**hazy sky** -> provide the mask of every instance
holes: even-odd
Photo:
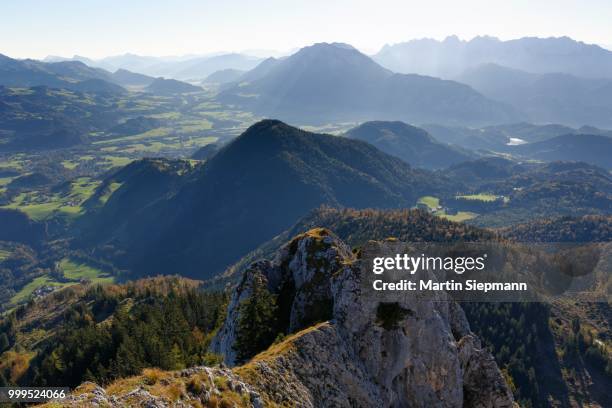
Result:
[[[240,51],[250,49],[269,49],[285,51],[320,41],[338,41],[350,43],[365,52],[372,53],[385,44],[426,37],[441,39],[453,33],[464,39],[486,34],[508,39],[526,36],[568,36],[582,41],[612,46],[612,0],[369,0],[311,0],[303,1],[281,0],[219,0],[211,1],[181,0],[166,1],[144,0],[0,0],[0,52],[10,56],[41,58],[48,55],[103,57],[127,52],[150,55],[200,54],[219,51]]]

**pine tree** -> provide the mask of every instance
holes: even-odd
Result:
[[[171,370],[178,370],[186,367],[183,362],[183,358],[181,350],[179,346],[175,343],[172,347],[167,355],[166,360],[166,369]]]
[[[581,328],[580,320],[578,317],[574,317],[576,318],[572,319],[572,325],[571,323],[573,333],[576,334],[580,332],[580,326]]]
[[[239,307],[239,317],[237,325],[236,341],[234,347],[237,352],[237,359],[240,361],[245,361],[264,350],[272,344],[278,333],[277,326],[277,310],[276,297],[269,292],[262,279],[255,279],[253,285],[252,293],[250,297],[243,302]]]
[[[7,349],[8,349],[10,345],[8,337],[6,333],[1,333],[0,336],[0,353],[1,353]]]

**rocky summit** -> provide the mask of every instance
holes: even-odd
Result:
[[[360,407],[514,407],[511,391],[493,358],[471,331],[462,309],[443,292],[426,299],[413,294],[402,298],[397,302],[385,302],[366,293],[361,281],[362,253],[389,250],[397,241],[371,241],[358,251],[353,251],[330,231],[319,227],[299,235],[283,246],[272,261],[263,260],[253,263],[233,292],[224,322],[211,344],[212,351],[223,356],[226,368],[198,367],[177,372],[145,371],[142,376],[118,381],[105,389],[87,383],[66,402],[67,406],[123,406],[128,403],[137,406],[212,406],[222,400],[237,406]],[[254,296],[261,297],[261,287],[277,299],[278,308],[273,310],[276,333],[274,342],[250,359],[240,354],[240,332],[244,323],[245,304]]]
[[[438,298],[424,300],[412,295],[396,303],[381,303],[362,292],[359,253],[353,254],[350,248],[326,229],[314,229],[293,239],[281,249],[274,260],[255,263],[246,273],[233,295],[225,322],[212,344],[213,351],[224,355],[226,364],[236,364],[235,340],[241,305],[249,296],[255,282],[264,281],[269,291],[283,298],[291,297],[286,309],[289,333],[301,330],[257,356],[246,364],[234,369],[250,384],[277,403],[293,402],[305,407],[313,406],[476,407],[509,407],[513,405],[511,393],[491,355],[481,345],[479,340],[471,331],[462,309],[442,292]],[[384,250],[385,242],[370,242],[365,246],[378,246],[377,250]],[[325,321],[311,326],[315,320]]]

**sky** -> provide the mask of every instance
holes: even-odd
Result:
[[[200,0],[147,0],[0,0],[0,53],[16,58],[43,58],[48,55],[71,56],[75,54],[94,58],[129,53],[154,56],[238,52],[246,50],[274,50],[284,52],[317,42],[346,42],[367,53],[374,53],[387,43],[396,43],[418,38],[444,39],[447,35],[456,35],[463,39],[470,39],[478,35],[491,35],[505,40],[527,36],[549,37],[566,35],[578,40],[612,48],[612,0],[606,0],[369,0],[257,0]]]

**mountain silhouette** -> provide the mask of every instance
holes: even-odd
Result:
[[[239,83],[221,92],[218,97],[221,102],[237,105],[265,116],[272,116],[299,123],[327,123],[331,121],[400,120],[412,123],[436,122],[462,124],[496,123],[514,121],[520,117],[514,109],[486,98],[466,85],[425,76],[396,74],[380,66],[370,58],[348,45],[335,43],[322,43],[306,47],[289,57],[278,60],[267,60],[264,67],[256,67],[256,74],[251,81],[247,72]]]

